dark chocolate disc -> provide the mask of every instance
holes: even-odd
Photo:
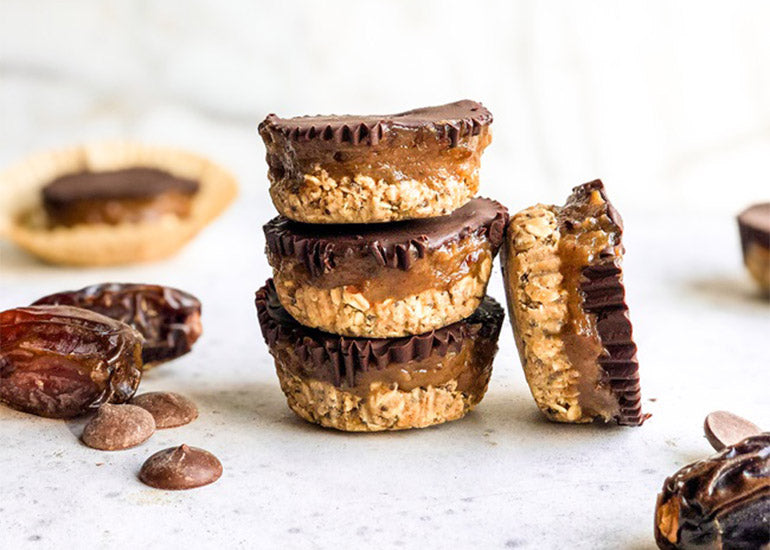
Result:
[[[271,278],[256,294],[256,305],[258,317],[264,339],[271,350],[278,342],[292,346],[300,359],[312,365],[312,369],[319,373],[319,378],[328,379],[337,386],[346,381],[349,385],[353,385],[356,372],[387,368],[391,363],[404,363],[423,360],[434,354],[441,356],[460,350],[464,339],[471,337],[497,339],[504,319],[503,309],[495,300],[487,296],[476,311],[468,318],[437,330],[425,334],[396,338],[358,338],[336,335],[303,326],[293,319],[280,304]]]
[[[425,256],[426,252],[434,250],[448,243],[457,241],[473,234],[484,236],[489,240],[495,253],[502,243],[508,217],[506,208],[496,201],[484,198],[474,198],[464,206],[446,216],[389,223],[334,225],[319,225],[294,222],[283,216],[276,217],[264,226],[268,253],[280,257],[294,257],[303,263],[311,274],[321,274],[335,267],[338,261],[352,256],[357,257],[372,256],[380,265],[408,270],[416,260]]]
[[[199,182],[175,176],[166,171],[153,168],[136,167],[110,171],[83,172],[61,176],[48,184],[42,190],[44,203],[49,206],[60,207],[82,200],[104,200],[154,197],[166,192],[173,191],[191,195],[199,190]]]
[[[704,421],[704,431],[707,439],[715,450],[720,451],[727,447],[735,444],[748,437],[760,434],[762,431],[758,426],[746,419],[727,411],[715,411],[708,414]]]
[[[214,482],[220,478],[223,472],[222,464],[214,455],[203,449],[188,446],[184,444],[183,445],[162,450],[149,457],[142,466],[139,473],[139,479],[145,484],[155,488],[167,490],[184,490],[200,487]]]
[[[345,143],[353,145],[377,145],[391,134],[414,131],[420,129],[429,129],[435,132],[440,139],[447,139],[449,146],[455,146],[459,140],[465,137],[479,134],[482,127],[490,125],[493,119],[492,114],[478,102],[467,100],[463,100],[443,105],[416,109],[392,115],[380,115],[304,116],[285,119],[271,114],[260,124],[259,130],[263,137],[277,131],[287,139],[298,142],[317,141],[328,141],[336,144]]]

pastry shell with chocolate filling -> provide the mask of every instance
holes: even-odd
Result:
[[[0,234],[34,255],[50,263],[70,265],[110,265],[155,260],[172,255],[188,242],[206,225],[224,211],[237,195],[237,183],[230,173],[213,162],[194,153],[171,148],[149,146],[127,142],[105,142],[34,154],[4,170],[0,175]],[[157,220],[134,223],[104,224],[81,224],[70,227],[50,225],[42,205],[42,190],[47,184],[64,175],[88,171],[110,171],[138,167],[156,168],[199,183],[199,190],[191,199],[189,216],[165,215]]]
[[[487,389],[504,314],[499,304],[487,296],[473,316],[449,326],[423,335],[389,339],[345,338],[299,325],[280,305],[271,279],[256,295],[256,307],[263,336],[275,361],[276,371],[290,408],[307,421],[343,431],[379,431],[426,427],[461,418],[481,401]]]

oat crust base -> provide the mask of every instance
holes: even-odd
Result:
[[[385,222],[447,215],[467,203],[478,192],[478,177],[463,179],[448,177],[438,186],[413,179],[393,182],[378,180],[364,174],[335,179],[319,166],[313,172],[304,175],[304,182],[298,186],[292,181],[280,180],[271,184],[270,193],[277,210],[283,215],[296,221],[311,223],[362,223]]]
[[[176,252],[228,206],[237,194],[237,185],[234,177],[224,169],[209,160],[192,153],[170,148],[148,146],[126,142],[104,142],[32,155],[0,173],[0,236],[8,238],[32,254],[50,263],[81,266],[112,265],[161,259]],[[72,227],[47,227],[41,200],[41,188],[60,175],[87,170],[112,170],[143,166],[162,169],[177,175],[199,181],[200,189],[193,199],[190,215],[184,218],[168,215],[157,221],[114,225],[100,224],[85,224]]]
[[[558,253],[559,231],[556,215],[551,207],[540,204],[514,215],[509,225],[503,257],[508,308],[521,361],[529,387],[538,406],[549,419],[560,422],[581,423],[592,422],[594,418],[583,413],[578,399],[577,380],[580,374],[571,364],[560,334],[568,317],[567,292],[563,287]]]
[[[281,387],[286,396],[289,407],[304,420],[329,428],[351,432],[370,432],[422,428],[462,418],[480,402],[486,390],[490,372],[483,386],[485,390],[478,394],[467,394],[456,389],[457,383],[453,380],[439,386],[420,387],[407,391],[374,383],[365,398],[321,381],[301,378],[291,373],[276,362],[276,369]]]
[[[277,293],[282,306],[299,322],[303,325],[346,336],[385,338],[422,334],[448,325],[470,316],[480,304],[485,294],[492,267],[492,257],[484,258],[476,276],[470,274],[460,279],[447,290],[441,291],[432,288],[396,301],[391,299],[371,305],[362,294],[349,292],[344,286],[326,289],[287,280],[279,270],[275,270],[274,277]]]

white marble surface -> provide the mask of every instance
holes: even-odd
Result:
[[[205,334],[192,354],[146,375],[142,390],[171,389],[195,398],[202,416],[192,425],[159,433],[137,449],[116,453],[93,451],[78,443],[79,425],[35,418],[0,408],[0,549],[92,547],[436,548],[650,549],[654,500],[664,478],[685,463],[710,453],[699,427],[706,412],[724,407],[770,427],[770,307],[756,295],[741,266],[733,214],[748,202],[767,199],[770,176],[770,7],[765,3],[648,2],[635,6],[613,2],[417,2],[155,2],[4,0],[0,6],[0,164],[37,149],[97,138],[130,137],[205,151],[235,171],[243,185],[239,202],[179,255],[165,262],[114,269],[76,270],[41,265],[6,243],[0,243],[0,309],[21,305],[50,292],[108,280],[159,282],[189,290],[203,299]],[[570,186],[600,175],[627,221],[626,279],[642,369],[645,408],[655,416],[640,429],[556,426],[542,421],[529,395],[507,324],[487,397],[467,419],[437,428],[393,434],[347,435],[318,429],[295,418],[285,404],[257,326],[252,296],[269,274],[260,225],[275,214],[268,199],[262,149],[254,126],[268,112],[385,111],[465,97],[482,99],[496,113],[495,141],[485,156],[481,191],[516,210],[536,201],[562,201]],[[136,481],[138,466],[155,450],[183,442],[207,448],[221,457],[224,477],[212,486],[184,493],[157,492]],[[496,268],[489,294],[502,299],[501,276]]]

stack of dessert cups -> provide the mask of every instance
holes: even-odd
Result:
[[[377,431],[425,427],[460,418],[480,402],[487,388],[504,313],[500,305],[485,294],[494,258],[503,241],[508,216],[505,208],[495,201],[476,197],[481,153],[491,141],[492,114],[479,103],[468,100],[386,116],[318,116],[283,119],[271,114],[258,127],[267,149],[271,197],[280,215],[264,225],[267,257],[275,275],[256,295],[258,319],[290,408],[307,421],[346,431]]]

